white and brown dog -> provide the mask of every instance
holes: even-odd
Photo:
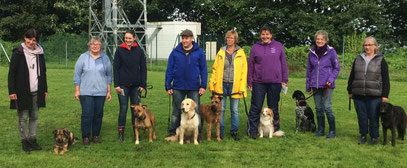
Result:
[[[199,145],[198,140],[199,129],[198,131],[199,123],[199,117],[197,113],[195,112],[196,104],[192,99],[187,98],[182,101],[181,106],[181,112],[182,110],[180,126],[176,129],[176,135],[174,136],[168,137],[164,139],[167,141],[174,142],[179,140],[180,145],[184,144],[184,141],[189,142],[193,140],[195,145]]]
[[[260,120],[259,124],[258,129],[260,136],[258,137],[263,138],[263,136],[269,136],[269,138],[273,138],[271,137],[276,136],[281,137],[279,136],[284,136],[284,132],[280,130],[275,132],[274,131],[274,114],[272,109],[268,108],[263,108],[261,111]]]

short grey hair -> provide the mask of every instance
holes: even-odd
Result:
[[[363,42],[363,46],[367,40],[368,41],[373,42],[376,47],[375,49],[375,53],[377,53],[379,50],[379,46],[375,37],[371,36],[369,36],[365,38]]]
[[[89,46],[96,41],[100,42],[101,46],[102,46],[103,43],[102,42],[101,38],[97,36],[92,36],[89,42],[88,41],[88,46]]]
[[[327,31],[323,30],[318,30],[315,35],[315,42],[316,40],[318,35],[322,35],[322,36],[326,41],[327,43],[329,40],[329,39]]]

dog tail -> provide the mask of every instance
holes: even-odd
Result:
[[[169,136],[171,137],[167,137],[163,140],[170,142],[174,142],[178,141],[178,140],[177,136]]]
[[[273,135],[274,136],[280,137],[285,135],[286,134],[282,131],[281,130],[274,132]]]

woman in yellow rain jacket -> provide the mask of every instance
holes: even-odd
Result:
[[[224,120],[224,114],[226,107],[226,102],[228,96],[230,98],[231,118],[231,124],[230,133],[234,140],[240,140],[237,133],[239,124],[239,113],[238,107],[239,103],[239,99],[247,96],[247,63],[246,56],[244,51],[241,47],[236,44],[238,40],[238,34],[235,30],[231,30],[227,32],[225,36],[227,45],[221,48],[217,54],[215,61],[212,68],[212,74],[210,78],[209,85],[209,90],[217,95],[223,95],[222,104],[222,112],[220,124],[220,131],[221,137],[223,140]]]

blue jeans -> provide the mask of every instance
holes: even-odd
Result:
[[[173,99],[173,104],[172,102],[173,109],[171,121],[171,126],[169,132],[172,133],[176,133],[176,129],[179,127],[181,118],[181,104],[185,97],[190,98],[195,101],[196,105],[197,105],[195,109],[195,110],[198,115],[197,115],[199,118],[199,132],[201,132],[201,121],[199,108],[200,100],[199,92],[198,91],[188,90],[175,90],[174,88],[172,97]]]
[[[317,90],[319,89],[313,88],[312,87],[313,93],[317,93],[313,96],[314,98],[316,114],[317,117],[324,117],[324,111],[326,114],[328,119],[329,118],[334,118],[334,113],[333,113],[331,101],[334,89],[330,88],[327,93],[327,89],[321,89],[321,87],[319,91]]]
[[[371,137],[371,138],[375,138],[379,137],[379,105],[381,102],[381,98],[371,98],[360,96],[354,96],[354,99],[353,97],[355,107],[357,114],[359,127],[359,131],[362,136],[366,136],[368,132]]]
[[[106,96],[89,96],[83,95],[85,96],[80,96],[80,101],[82,109],[81,122],[82,139],[91,137],[91,132],[93,136],[99,136],[101,128],[103,116],[104,101],[105,103]]]
[[[118,127],[121,128],[119,127],[123,128],[126,124],[126,118],[129,104],[128,103],[130,97],[130,104],[138,105],[139,103],[139,95],[138,86],[128,87],[123,85],[119,87],[124,90],[124,94],[126,95],[122,96],[121,94],[118,94],[118,96],[120,107],[119,115],[118,120]],[[132,124],[134,127],[134,113],[132,108],[131,110],[131,118]]]
[[[260,114],[266,94],[267,94],[267,106],[273,110],[274,114],[274,123],[275,131],[279,130],[279,116],[278,105],[280,98],[281,86],[282,88],[281,83],[253,83],[253,88],[252,92],[251,105],[249,114],[248,119],[248,133],[251,134],[258,133],[258,126],[260,118]]]
[[[230,133],[232,134],[238,131],[239,123],[239,109],[238,111],[239,101],[240,99],[233,98],[229,97],[230,101],[231,117],[231,124]],[[223,92],[224,96],[222,100],[222,110],[220,124],[220,137],[223,138],[224,126],[224,114],[226,109],[227,99],[228,96],[226,95],[232,95],[233,83],[225,83],[224,81],[223,86]]]

